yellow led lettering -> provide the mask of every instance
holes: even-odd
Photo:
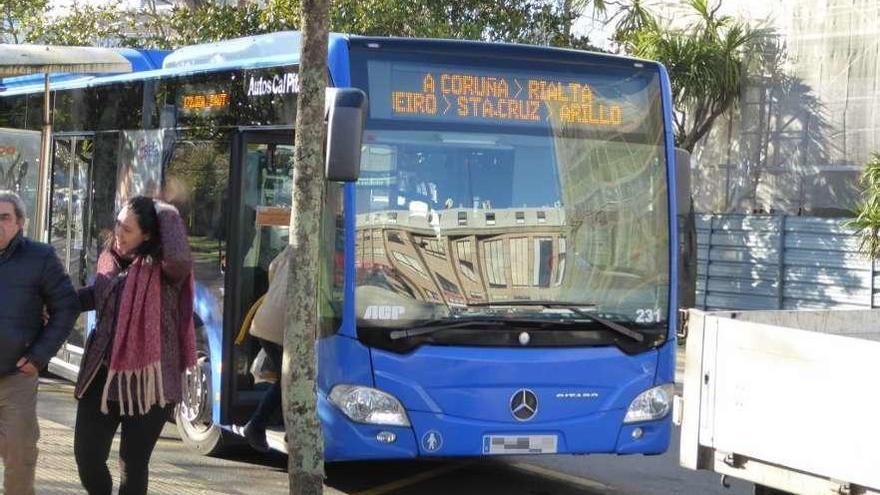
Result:
[[[536,101],[530,101],[528,108],[527,120],[536,121],[540,121],[540,102]]]
[[[453,90],[452,76],[448,74],[441,74],[440,78],[441,84],[441,88],[440,90],[442,94],[456,94]]]
[[[614,105],[608,106],[601,104],[596,107],[584,104],[570,104],[561,106],[560,113],[560,118],[562,122],[567,123],[587,125],[618,126],[622,124],[622,110],[620,106]]]
[[[564,102],[568,102],[569,99],[561,83],[555,83],[551,82],[549,85],[549,90],[548,90],[552,100],[557,101]]]
[[[565,123],[577,122],[580,112],[580,105],[568,105],[561,107],[559,113],[561,121]]]
[[[497,114],[498,118],[508,120],[520,120],[520,107],[524,100],[509,99],[505,98],[503,99],[499,99],[497,109]]]
[[[437,110],[437,106],[436,97],[432,94],[430,95],[424,95],[423,97],[425,112],[431,114],[436,114]]]
[[[460,81],[461,94],[465,94],[479,96],[485,96],[476,87],[474,83],[474,79],[471,77],[459,75],[452,80],[456,80]]]
[[[482,117],[491,119],[496,117],[496,113],[490,100],[484,99],[482,102]]]
[[[574,83],[570,83],[567,87],[560,82],[555,81],[537,80],[530,80],[528,85],[529,87],[529,99],[533,100],[553,102],[570,102],[578,100],[577,90],[581,85]]]
[[[475,90],[472,79],[471,77],[458,74],[445,74],[441,74],[441,93],[459,96],[469,96],[474,94]]]
[[[593,97],[592,91],[589,86],[584,85],[581,91],[580,98],[580,102],[588,105],[592,105]]]
[[[229,101],[228,94],[224,93],[215,93],[217,94],[207,95],[207,105],[210,107],[222,107],[227,106]]]
[[[480,115],[480,109],[483,98],[476,96],[472,96],[468,98],[469,105],[471,109],[471,115],[476,117]]]
[[[506,79],[493,77],[475,76],[463,74],[454,74],[442,73],[440,76],[440,93],[445,95],[464,96],[489,97],[499,98],[509,96],[509,85]]]
[[[427,94],[399,91],[395,91],[392,95],[392,108],[395,113],[406,114],[417,114],[432,115],[436,114],[437,109],[436,98],[433,94]]]
[[[574,82],[570,82],[568,85],[568,91],[571,96],[571,102],[581,102],[583,91],[584,86],[578,83]]]
[[[497,98],[505,97],[509,96],[509,84],[505,79],[501,78],[489,78],[488,82],[491,93],[491,95]]]
[[[417,91],[391,90],[391,105],[394,115],[434,116],[442,119],[472,121],[542,122],[555,121],[573,125],[610,127],[623,125],[623,109],[612,99],[598,98],[590,84],[575,81],[472,74],[449,72],[425,72],[407,88]],[[437,112],[437,98],[443,98],[442,112]]]
[[[540,82],[535,80],[528,80],[528,100],[539,100],[541,96],[540,87]]]
[[[229,93],[221,92],[219,93],[195,94],[183,96],[181,104],[183,110],[187,111],[198,110],[208,110],[226,107],[229,105]]]
[[[460,97],[456,99],[457,105],[457,114],[461,117],[469,117],[469,111],[468,102],[466,97]]]
[[[188,95],[184,96],[183,107],[186,109],[203,109],[205,106],[205,99],[204,95]]]
[[[547,82],[542,80],[530,80],[528,84],[529,90],[529,100],[544,101],[548,100]]]
[[[522,110],[526,101],[520,100],[505,99],[507,100],[503,100],[507,103],[508,109],[508,114],[507,118],[511,120],[518,120],[524,117],[520,117],[526,113]]]
[[[392,108],[395,113],[405,113],[406,103],[406,92],[396,91],[392,93]]]
[[[435,84],[433,76],[430,74],[426,74],[423,80],[422,92],[425,93],[431,94],[435,93]]]

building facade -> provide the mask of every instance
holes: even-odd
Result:
[[[772,212],[824,216],[838,216],[851,210],[859,199],[857,184],[859,172],[874,152],[880,152],[880,40],[880,0],[796,0],[784,2],[769,2],[758,0],[725,0],[724,6],[728,13],[772,29],[777,37],[763,55],[768,65],[776,68],[751,79],[743,90],[739,108],[718,120],[713,130],[696,149],[692,159],[693,190],[698,212]]]

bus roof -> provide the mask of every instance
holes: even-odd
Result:
[[[157,50],[122,48],[118,48],[114,50],[127,59],[131,65],[132,72],[155,70],[161,67],[164,59],[170,52],[166,50]],[[4,78],[0,79],[0,91],[23,90],[22,92],[42,91],[44,86],[44,74],[31,74],[29,75]],[[92,80],[103,74],[65,73],[51,73],[50,78],[50,83],[53,87],[64,82]]]
[[[407,51],[417,51],[437,53],[446,52],[459,55],[465,53],[495,58],[539,59],[544,60],[551,58],[555,61],[574,63],[596,62],[624,67],[632,67],[634,63],[646,66],[658,66],[659,62],[619,55],[566,48],[509,43],[462,40],[360,36],[350,36],[351,42],[370,47]]]
[[[164,60],[163,69],[183,73],[209,72],[232,69],[249,69],[299,64],[302,40],[301,33],[297,31],[282,31],[271,33],[183,47],[175,51]],[[347,67],[347,59],[348,35],[330,32],[328,45],[329,69],[337,86],[349,86],[347,71],[338,70],[343,66]]]
[[[161,58],[161,66],[148,65],[133,66],[133,71],[127,74],[92,76],[53,75],[52,81],[57,80],[57,84],[53,84],[52,89],[72,89],[121,82],[215,72],[232,69],[250,69],[299,64],[301,37],[299,32],[284,31],[274,33],[251,36],[183,47],[171,52],[164,52]],[[7,84],[13,78],[1,80],[0,86],[5,88],[4,95],[38,92],[43,90],[42,75],[37,79],[15,81],[17,84]],[[339,56],[347,52],[347,36],[332,32],[330,39],[331,65],[333,59],[339,61]],[[348,86],[346,81],[337,81],[337,85]],[[153,61],[160,60],[154,56]]]
[[[214,72],[232,69],[252,69],[299,64],[301,37],[300,32],[284,31],[183,47],[171,52],[152,50],[118,49],[131,61],[133,71],[127,74],[109,75],[95,75],[55,74],[51,76],[52,89],[72,89],[121,82]],[[329,43],[329,63],[331,74],[337,86],[345,87],[350,85],[348,72],[339,68],[348,66],[348,42],[371,48],[384,48],[400,50],[479,54],[494,58],[514,57],[518,58],[551,59],[564,63],[598,62],[626,67],[657,64],[653,62],[613,55],[576,50],[516,44],[455,40],[357,36],[331,33]],[[2,79],[0,89],[4,95],[38,92],[43,91],[43,75]]]

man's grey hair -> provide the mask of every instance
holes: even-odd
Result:
[[[6,202],[12,204],[19,223],[24,223],[27,213],[25,204],[18,194],[14,192],[6,190],[0,190],[0,202]]]

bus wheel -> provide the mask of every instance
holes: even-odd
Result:
[[[212,413],[212,401],[210,374],[210,361],[206,353],[199,350],[196,370],[187,370],[183,386],[183,395],[181,403],[176,407],[175,420],[179,433],[185,445],[204,455],[212,455],[219,454],[223,448],[223,430],[213,422]]]

